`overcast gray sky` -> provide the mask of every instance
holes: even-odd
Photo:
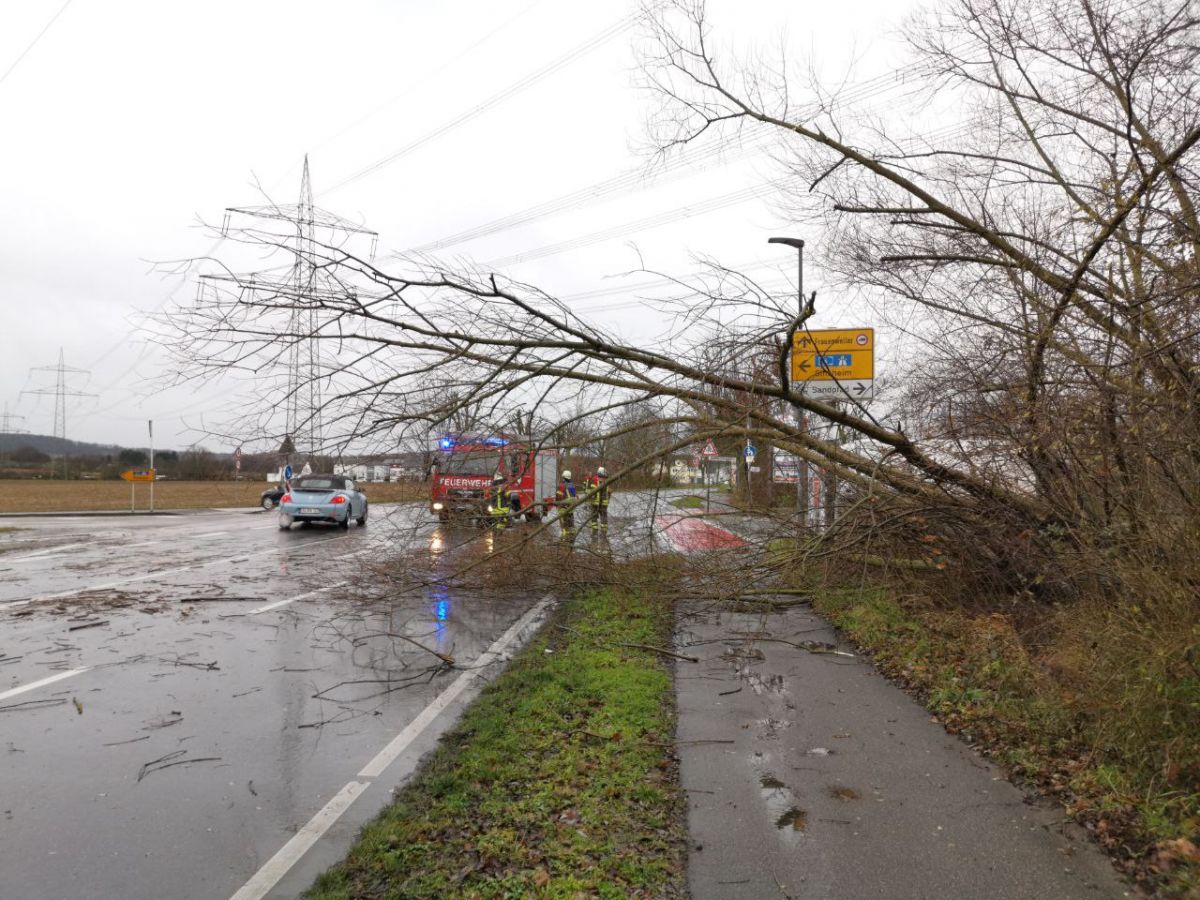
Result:
[[[37,433],[52,433],[53,398],[20,393],[54,386],[54,374],[28,370],[55,363],[61,345],[68,365],[91,370],[70,379],[71,387],[98,395],[69,403],[68,437],[99,442],[145,443],[145,419],[154,418],[159,446],[184,446],[198,440],[215,450],[231,450],[197,432],[222,405],[217,392],[204,386],[155,393],[148,385],[165,363],[160,351],[137,336],[139,316],[195,289],[151,269],[152,262],[204,255],[213,244],[198,221],[220,222],[224,207],[263,203],[256,181],[275,201],[295,202],[303,156],[309,153],[317,204],[380,232],[380,254],[423,246],[639,168],[649,99],[636,85],[637,26],[621,28],[638,4],[543,0],[318,3],[277,0],[166,3],[147,0],[10,0],[0,5],[0,213],[4,226],[0,287],[6,351],[0,359],[0,407],[25,417],[15,425]],[[453,246],[444,251],[482,262],[501,260],[604,231],[607,239],[502,267],[507,274],[569,298],[573,304],[630,335],[646,325],[626,296],[593,293],[620,285],[612,276],[638,267],[638,252],[652,269],[688,275],[694,254],[714,255],[730,265],[773,259],[789,278],[795,262],[764,242],[788,226],[767,197],[721,203],[705,214],[670,216],[655,228],[630,229],[631,223],[751,189],[779,174],[763,151],[745,153],[678,177]],[[872,77],[897,59],[892,33],[910,4],[875,0],[822,3],[715,0],[710,6],[717,39],[769,57],[784,48],[794,65],[814,65],[831,77]],[[825,312],[819,325],[866,325]],[[820,272],[809,272],[809,287],[820,287]]]

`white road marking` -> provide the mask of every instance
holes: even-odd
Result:
[[[219,536],[225,535],[229,533],[228,531],[216,531],[213,532],[195,535],[195,537],[199,538],[203,538]]]
[[[60,558],[67,554],[59,554],[55,553],[38,556],[33,556],[10,560],[6,562],[19,563],[31,561],[40,561]]]
[[[462,674],[440,694],[361,770],[358,778],[377,778],[424,730],[443,710],[469,686],[472,681],[481,677],[477,669],[496,660],[545,609],[553,600],[548,594],[515,623],[472,664],[477,668]]]
[[[351,781],[332,799],[240,889],[232,896],[230,900],[261,900],[340,817],[371,782]],[[473,680],[481,677],[475,669],[461,675],[439,695],[374,758],[359,774],[359,778],[371,779],[379,776],[407,747]],[[477,667],[495,661],[546,608],[553,599],[548,594],[514,624],[474,662]]]
[[[129,549],[150,546],[163,543],[163,540],[152,540],[137,543],[121,545],[121,549]]]
[[[314,596],[341,586],[348,584],[350,582],[344,581],[329,585],[329,586],[279,601],[274,602],[249,611],[248,615],[252,615],[277,609],[299,600]]]
[[[265,864],[258,871],[249,881],[232,896],[231,900],[261,900],[308,850],[312,847],[370,784],[353,781],[348,783]]]
[[[68,544],[51,547],[17,558],[6,560],[6,562],[15,562],[38,558],[50,554],[57,554],[67,549],[85,546],[93,542],[88,541]]]
[[[0,702],[43,686],[49,685],[88,671],[92,667],[83,667],[59,673],[28,684],[0,692]]]

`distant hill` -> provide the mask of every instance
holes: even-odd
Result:
[[[54,457],[95,457],[116,456],[123,448],[117,445],[106,445],[75,441],[47,435],[12,433],[0,433],[0,453],[10,453],[20,447],[30,447]]]

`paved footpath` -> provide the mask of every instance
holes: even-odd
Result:
[[[1064,826],[1062,810],[1030,801],[993,766],[930,719],[930,714],[844,645],[836,653],[816,653],[779,641],[835,643],[835,632],[804,607],[767,615],[708,611],[698,606],[682,613],[676,634],[679,651],[701,658],[701,663],[678,662],[676,670],[682,783],[687,796],[690,843],[688,873],[691,895],[696,898],[1053,898],[1059,900],[1132,896],[1101,852],[1075,826]]]

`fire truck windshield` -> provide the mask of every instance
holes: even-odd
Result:
[[[484,475],[491,476],[499,466],[499,456],[494,452],[483,452],[477,453],[461,452],[442,456],[439,468],[442,474],[455,475]]]

